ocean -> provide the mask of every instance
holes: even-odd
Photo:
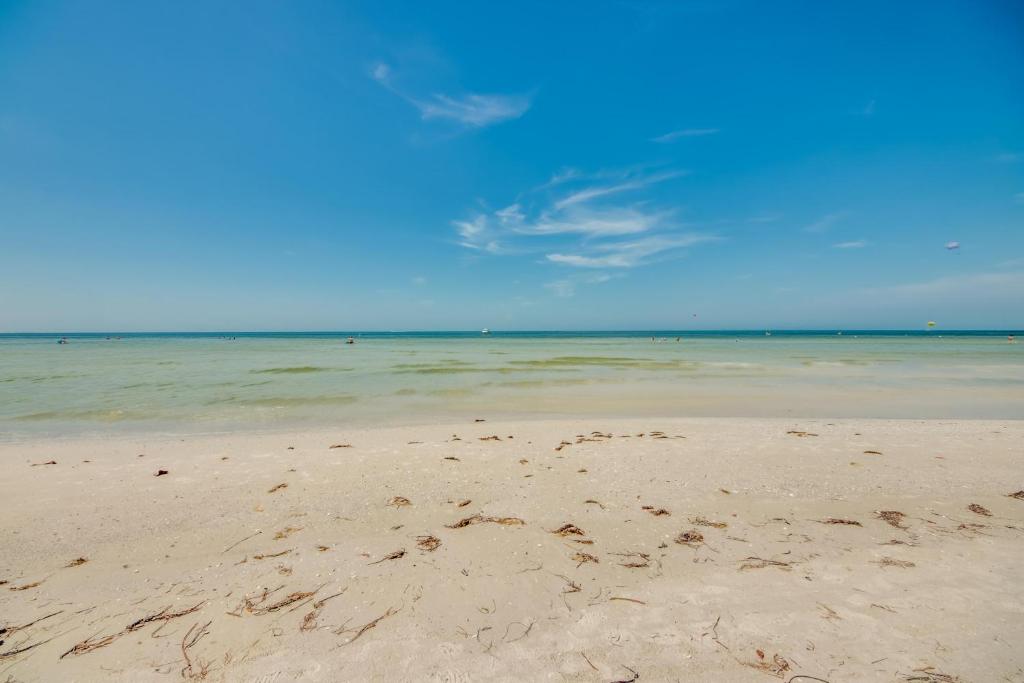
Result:
[[[113,430],[193,433],[322,426],[361,426],[485,418],[677,416],[722,416],[944,418],[1024,419],[1024,343],[1008,343],[1008,331],[771,331],[707,331],[422,333],[410,332],[69,334],[65,345],[56,334],[0,334],[0,439],[109,432]]]

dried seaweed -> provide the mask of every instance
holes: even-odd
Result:
[[[803,438],[804,437],[816,437],[820,435],[804,431],[794,430],[790,430],[785,433],[792,435]]]
[[[166,475],[169,473],[168,470],[161,469],[157,469],[159,470],[153,476],[158,477]]]
[[[667,509],[661,508],[656,509],[652,506],[642,506],[641,510],[645,510],[654,516],[668,516],[671,514]]]
[[[583,530],[571,523],[566,523],[557,529],[550,532],[561,536],[575,535],[582,536],[586,535]]]
[[[590,499],[584,501],[584,504],[593,504],[598,506],[603,510],[607,509],[606,508],[603,504],[596,500]]]
[[[992,514],[989,510],[978,504],[973,503],[968,505],[967,509],[977,514],[984,516],[992,516]]]
[[[484,441],[501,441],[500,437],[496,435],[490,435],[492,436],[479,437],[479,439],[477,440]]]
[[[170,612],[170,607],[166,607],[156,613],[136,620],[120,631],[100,638],[91,637],[78,643],[61,655],[60,660],[69,655],[81,655],[109,645],[122,636],[135,631],[150,623],[161,621],[167,622],[172,619],[181,617],[196,612],[206,604],[204,600],[190,608],[177,612]]]
[[[288,487],[288,483],[280,483],[272,487],[269,491],[268,489],[268,493],[274,493],[279,490],[281,490]]]
[[[80,566],[88,562],[88,558],[82,557],[78,557],[70,562],[64,567],[69,568]]]
[[[465,518],[451,525],[445,525],[449,528],[455,529],[483,523],[494,523],[507,526],[518,526],[525,525],[525,521],[516,517],[496,517],[484,516],[480,514],[476,514]]]
[[[902,525],[901,523],[906,514],[898,511],[876,511],[876,516],[890,525],[896,528],[905,529],[908,527]]]
[[[287,554],[292,552],[293,548],[275,553],[265,554],[259,554],[253,555],[253,559],[260,560],[272,558],[276,558]]]
[[[22,591],[31,589],[37,587],[42,584],[46,579],[26,584],[19,586],[13,586],[9,587],[9,591]]]
[[[872,450],[867,450],[863,451],[864,454],[879,455],[883,455],[883,453],[878,451]]]
[[[792,568],[792,563],[757,557],[746,557],[739,569],[740,570],[745,570],[760,569],[770,567],[777,567],[787,571]]]
[[[572,557],[573,561],[577,561],[577,569],[581,566],[586,563],[599,563],[599,559],[591,554],[579,552],[576,552]]]
[[[397,508],[411,505],[411,501],[407,498],[402,496],[395,496],[389,501],[388,506],[392,506]]]
[[[432,535],[424,535],[422,536],[417,536],[417,547],[424,551],[431,552],[440,547],[442,543],[440,539]]]
[[[838,518],[830,518],[832,517],[819,521],[823,524],[837,525],[862,526],[860,522],[853,520],[844,519]]]
[[[878,564],[883,567],[892,567],[909,568],[917,566],[913,562],[886,557],[884,557],[880,560],[874,563]]]
[[[701,516],[689,520],[694,524],[697,525],[710,527],[718,529],[723,529],[727,527],[727,523],[723,522],[709,520]]]
[[[400,559],[405,556],[406,552],[404,549],[400,549],[389,554],[374,562],[368,563],[371,565],[379,564],[385,561],[394,560]]]
[[[686,545],[694,547],[704,542],[704,537],[702,533],[696,530],[691,530],[680,533],[674,540],[678,544]]]
[[[300,527],[294,527],[288,526],[283,529],[275,533],[274,540],[280,540],[284,539],[288,537],[292,534],[304,528]]]
[[[1007,498],[1008,497],[1014,498],[1020,500],[1024,500],[1024,489],[1018,491],[1013,493],[1007,494]]]
[[[335,631],[337,635],[344,633],[354,632],[356,634],[341,646],[350,644],[362,636],[366,632],[376,627],[380,621],[395,614],[400,610],[389,608],[383,615],[365,624],[358,629],[347,629]]]
[[[339,444],[334,444],[329,446],[329,449],[352,448],[351,444],[345,443],[337,443]]]

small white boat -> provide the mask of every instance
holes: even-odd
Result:
[[[484,328],[481,330],[481,334],[487,336],[485,335],[490,335],[490,331],[488,328]]]

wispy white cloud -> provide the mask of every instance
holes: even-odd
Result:
[[[517,233],[539,235],[579,234],[591,237],[616,236],[647,232],[665,223],[665,219],[672,215],[670,211],[655,211],[632,207],[611,207],[598,210],[583,208],[575,208],[569,211],[543,215],[534,223],[522,223],[515,228]]]
[[[438,119],[452,121],[465,126],[479,128],[522,117],[529,109],[531,104],[530,97],[526,95],[487,94],[469,93],[458,96],[436,93],[426,96],[412,95],[394,85],[394,70],[387,64],[377,63],[371,71],[372,78],[389,90],[416,107],[424,120]]]
[[[859,249],[868,246],[868,243],[864,240],[858,240],[854,241],[850,241],[838,243],[833,245],[834,248],[841,249]]]
[[[423,119],[445,119],[476,127],[485,127],[496,123],[521,117],[530,108],[530,99],[524,96],[468,94],[458,98],[440,94],[433,94],[431,100],[409,100],[419,108]]]
[[[550,253],[546,255],[547,260],[555,263],[584,268],[632,268],[647,263],[653,257],[661,253],[680,249],[702,243],[717,240],[715,236],[692,233],[679,235],[653,236],[627,242],[608,243],[595,246],[587,253]]]
[[[685,137],[698,137],[712,135],[719,133],[721,129],[715,128],[688,128],[686,129],[676,130],[651,139],[651,141],[659,143],[670,143]]]
[[[842,212],[827,214],[804,228],[805,231],[811,233],[822,233],[828,230],[835,224],[844,218],[846,214]]]
[[[588,187],[577,191],[555,202],[554,209],[563,209],[570,206],[587,202],[601,197],[640,189],[652,184],[679,177],[686,173],[682,171],[672,171],[633,179],[618,184]]]

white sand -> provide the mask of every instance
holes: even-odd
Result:
[[[1006,495],[1024,488],[1024,423],[1011,421],[591,420],[564,422],[479,423],[326,433],[91,439],[1,445],[0,628],[0,679],[12,681],[174,681],[401,680],[638,681],[1019,681],[1024,679],[1024,502]],[[475,514],[522,518],[524,525],[445,526]],[[875,517],[878,510],[903,512],[902,529]],[[417,536],[440,539],[434,552],[417,548]],[[687,530],[702,533],[704,542],[676,543]],[[577,525],[584,535],[551,533],[565,524]],[[863,526],[821,523],[829,517],[854,520]],[[595,430],[615,436],[575,443]],[[697,517],[729,525],[722,529],[693,522]],[[315,593],[275,609],[294,593]],[[991,516],[967,510],[971,503],[985,507]],[[388,505],[398,495],[412,504]]]

